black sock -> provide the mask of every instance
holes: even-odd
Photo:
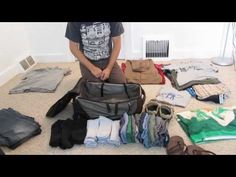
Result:
[[[68,149],[73,147],[74,144],[71,139],[71,124],[73,120],[69,119],[68,119],[64,121],[62,125],[62,130],[61,141],[60,148],[64,149]]]
[[[59,146],[62,149],[67,149],[72,148],[74,144],[83,144],[86,136],[87,130],[87,120],[82,118],[75,120],[70,119],[64,120],[59,120],[52,125],[51,135],[50,142],[49,141],[50,146],[55,147]]]
[[[62,147],[65,148],[69,148],[73,147],[74,144],[83,144],[86,136],[87,130],[87,120],[82,118],[78,118],[80,119],[74,120],[68,119],[64,122],[62,128],[63,126],[62,135]]]
[[[51,130],[51,135],[49,145],[52,147],[58,147],[60,145],[61,141],[61,132],[62,128],[61,126],[63,122],[63,120],[59,120],[57,121],[52,125]]]
[[[87,128],[87,120],[82,118],[80,118],[78,119],[73,121],[73,125],[71,126],[72,130],[71,128],[72,132],[71,133],[72,140],[74,144],[83,144],[84,142],[85,136],[86,138]]]

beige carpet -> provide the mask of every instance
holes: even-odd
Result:
[[[121,145],[119,148],[106,145],[102,146],[100,144],[98,148],[91,149],[87,148],[83,145],[75,145],[72,149],[62,150],[59,148],[52,148],[49,146],[49,142],[51,130],[51,125],[57,120],[70,118],[73,110],[70,104],[64,111],[54,118],[46,118],[45,115],[51,105],[55,103],[60,98],[69,90],[74,86],[80,77],[79,63],[50,63],[48,64],[37,64],[34,69],[38,68],[51,67],[57,66],[63,68],[69,67],[72,71],[71,75],[65,77],[58,87],[55,93],[31,93],[8,95],[9,90],[18,84],[23,74],[19,74],[4,85],[0,87],[0,109],[10,107],[26,115],[34,117],[42,126],[42,133],[26,142],[13,151],[5,147],[2,147],[6,154],[12,155],[17,154],[33,155],[50,154],[58,154],[67,155],[74,154],[78,155],[83,154],[102,154],[106,155],[111,154],[123,154],[127,155],[136,154],[140,155],[151,154],[158,155],[166,154],[165,149],[163,148],[154,147],[149,149],[144,148],[142,144],[137,144]],[[229,98],[223,106],[229,106],[236,105],[236,70],[235,72],[232,65],[228,67],[218,67],[220,70],[219,77],[230,89],[232,93],[230,99]],[[200,146],[217,154],[236,154],[236,140],[221,141],[204,144]],[[219,106],[219,105],[212,103],[202,102],[192,99],[189,105],[185,109],[174,106],[175,112],[200,108],[211,108]],[[169,130],[170,136],[177,135],[182,136],[187,144],[192,144],[175,119],[172,119],[169,126]],[[147,95],[147,101],[155,97],[158,93],[162,85],[143,85]],[[170,85],[168,78],[166,84]],[[180,62],[176,60],[170,63]]]

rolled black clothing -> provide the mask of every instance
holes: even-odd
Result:
[[[35,136],[41,133],[41,127],[39,123],[35,121],[33,117],[30,117],[22,114],[16,111],[11,108],[7,108],[9,109],[4,109],[0,110],[0,145],[9,147],[11,149],[15,149],[26,141]]]
[[[70,134],[71,132],[70,137],[74,144],[83,144],[84,142],[85,136],[86,138],[87,128],[87,120],[82,118],[78,118],[80,119],[72,120],[68,121],[68,125],[67,123],[68,129],[72,130],[70,132]]]
[[[71,121],[73,120],[68,119],[64,121],[63,122],[61,126],[61,139],[60,148],[64,149],[68,149],[73,147],[74,144],[71,138],[71,134],[73,130],[74,131],[72,128],[72,123]]]
[[[67,120],[59,120],[57,121],[52,125],[51,136],[49,144],[52,147],[59,147],[62,149],[67,149],[71,148],[76,144],[83,144],[86,136],[87,130],[87,120],[82,118],[81,118],[74,120],[68,118]]]
[[[61,136],[62,130],[61,126],[63,122],[63,120],[59,120],[53,124],[51,128],[51,135],[49,145],[53,147],[58,147],[60,144],[61,140]]]
[[[74,144],[84,144],[84,140],[86,136],[87,129],[77,129],[79,130],[74,130],[71,135],[72,141],[73,139]]]
[[[67,120],[63,122],[61,128],[62,128],[61,141],[60,147],[63,149],[73,148],[74,144],[83,144],[85,136],[86,136],[86,126],[87,121],[85,122],[83,118],[79,118],[81,119],[75,120],[67,119]]]

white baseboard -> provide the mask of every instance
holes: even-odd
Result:
[[[47,53],[43,54],[34,54],[30,55],[38,62],[36,63],[46,63],[61,62],[71,62],[75,61],[74,57],[72,55],[61,53],[52,53],[50,54]]]
[[[16,64],[15,64],[7,68],[3,71],[0,73],[0,86],[1,86],[7,82],[16,75],[23,72],[23,70],[18,63]]]

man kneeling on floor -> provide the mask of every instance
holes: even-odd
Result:
[[[121,69],[117,63],[116,60],[119,54],[121,46],[121,35],[124,31],[122,23],[118,22],[110,22],[112,23],[104,22],[69,22],[67,25],[66,33],[65,37],[69,39],[69,46],[72,53],[75,57],[79,60],[80,64],[81,73],[82,77],[89,81],[102,82],[106,81],[112,83],[125,83],[126,81],[125,77]]]

